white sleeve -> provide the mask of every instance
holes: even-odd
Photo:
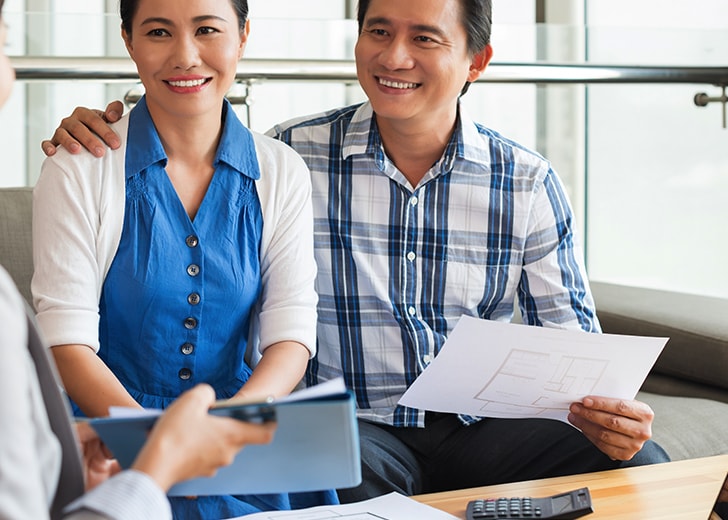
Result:
[[[73,520],[93,520],[100,519],[123,520],[157,520],[172,519],[172,514],[170,504],[165,494],[148,475],[134,470],[127,470],[113,477],[67,506],[65,510],[64,519]]]
[[[50,346],[73,343],[88,345],[98,351],[98,296],[102,280],[98,267],[96,248],[98,233],[98,212],[90,186],[84,186],[76,173],[81,161],[65,161],[61,158],[51,157],[44,161],[41,173],[33,192],[33,249],[34,273],[31,285],[39,325]]]
[[[299,155],[283,143],[258,134],[254,134],[262,179],[256,184],[263,214],[263,234],[261,248],[261,269],[262,283],[261,306],[258,316],[261,350],[277,342],[288,340],[300,342],[309,349],[311,357],[316,353],[317,295],[315,289],[316,267],[313,250],[313,221],[310,172]]]
[[[84,344],[98,350],[98,306],[103,283],[118,246],[123,225],[125,183],[124,166],[125,147],[122,143],[122,148],[114,151],[108,150],[103,158],[97,158],[88,153],[73,155],[62,149],[44,161],[40,176],[33,191],[33,251],[34,273],[31,285],[38,323],[49,345],[72,344]],[[116,129],[126,136],[125,125]]]

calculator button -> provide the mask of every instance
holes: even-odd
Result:
[[[488,501],[481,499],[473,501],[472,512],[472,519],[480,519],[495,518],[495,515],[493,506],[492,501]]]
[[[475,500],[477,501],[473,501],[472,509],[473,517],[474,518],[486,518],[483,514],[485,505],[483,500]]]

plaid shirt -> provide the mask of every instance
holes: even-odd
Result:
[[[318,354],[309,365],[307,385],[342,376],[357,396],[358,417],[397,426],[424,426],[424,412],[399,406],[397,400],[437,354],[461,315],[504,321],[511,321],[517,297],[525,324],[600,331],[584,268],[581,250],[576,246],[572,211],[560,181],[546,159],[469,120],[461,106],[457,125],[443,156],[414,188],[385,154],[370,103],[366,103],[280,124],[268,133],[290,145],[303,157],[312,174],[316,261],[318,265],[317,291],[319,295]]]

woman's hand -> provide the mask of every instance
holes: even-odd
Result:
[[[113,457],[91,426],[86,423],[80,422],[75,424],[80,445],[80,449],[83,459],[83,465],[86,488],[86,491],[89,491],[109,478],[120,471],[120,467],[117,461]]]

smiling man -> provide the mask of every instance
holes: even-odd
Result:
[[[396,404],[403,393],[439,351],[461,314],[509,322],[517,297],[525,324],[600,332],[583,264],[582,253],[575,241],[573,216],[560,180],[547,160],[470,119],[458,99],[486,68],[493,54],[490,44],[491,0],[360,0],[358,10],[359,36],[355,51],[358,78],[369,102],[277,125],[271,134],[292,146],[311,168],[314,194],[315,248],[319,269],[317,288],[319,294],[318,355],[310,364],[306,382],[313,384],[342,375],[357,394],[364,480],[359,488],[338,491],[343,502],[357,500],[392,491],[413,494],[613,468],[632,458],[634,464],[666,461],[669,457],[650,439],[653,414],[646,404],[595,397],[573,405],[570,419],[581,431],[556,421],[480,419],[409,409]]]
[[[439,351],[462,314],[500,321],[511,321],[516,298],[527,325],[600,331],[575,231],[571,208],[557,174],[543,157],[471,120],[458,99],[482,73],[490,62],[491,0],[360,0],[358,8],[359,37],[356,47],[357,73],[369,102],[278,124],[270,133],[290,145],[302,156],[311,171],[315,225],[315,250],[318,267],[318,356],[309,363],[307,384],[319,383],[342,375],[357,397],[364,483],[357,488],[339,491],[342,501],[359,500],[393,491],[408,495],[606,469],[669,460],[665,452],[650,439],[653,413],[644,403],[593,396],[572,405],[570,420],[578,429],[557,421],[484,419],[410,409],[397,405],[399,398]],[[114,136],[96,114],[79,108],[53,138],[67,147],[79,147],[68,131],[91,150],[101,145],[79,120],[113,143]]]

